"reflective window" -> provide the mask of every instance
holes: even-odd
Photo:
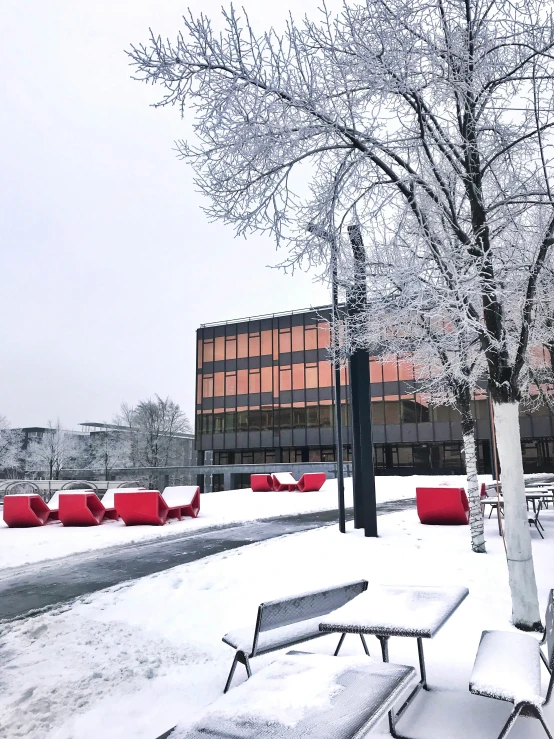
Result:
[[[203,375],[203,397],[208,398],[213,397],[213,375]]]
[[[260,333],[250,333],[249,338],[249,356],[260,356]]]
[[[248,431],[248,411],[241,411],[236,414],[237,430],[238,432],[244,431]]]
[[[291,382],[291,366],[284,366],[279,368],[279,388],[281,392],[285,391],[289,391],[292,389]]]
[[[237,339],[237,358],[244,358],[248,356],[248,334],[238,334]]]
[[[260,393],[260,369],[249,370],[249,393]]]
[[[304,389],[304,364],[292,364],[292,385],[294,390]]]
[[[317,363],[313,363],[311,364],[306,364],[305,374],[306,376],[306,388],[318,388],[318,380]]]
[[[232,359],[236,359],[237,353],[237,341],[235,335],[230,337],[226,337],[226,360]]]
[[[271,330],[265,330],[261,332],[261,355],[268,355],[272,354],[273,349],[272,332]]]
[[[330,327],[328,322],[321,321],[317,324],[318,342],[318,348],[323,349],[327,348],[330,344]]]
[[[293,326],[292,329],[292,351],[304,351],[304,326]]]
[[[225,373],[223,372],[214,373],[214,388],[213,393],[215,397],[224,396]]]
[[[330,387],[333,385],[332,376],[332,368],[329,362],[325,361],[321,361],[318,363],[319,369],[319,387]]]
[[[223,413],[214,413],[214,433],[222,433],[224,430],[225,417]]]
[[[383,378],[384,382],[394,381],[398,380],[398,368],[395,356],[391,358],[385,362],[382,366],[383,370]]]
[[[201,369],[203,364],[202,359],[202,352],[203,344],[202,340],[198,340],[197,345],[197,366],[200,370]]]
[[[273,388],[272,377],[272,367],[261,367],[261,392],[272,392]]]
[[[204,341],[204,362],[213,362],[213,340],[208,339]]]
[[[306,327],[305,332],[305,347],[306,351],[310,350],[314,350],[318,348],[317,345],[318,338],[317,335],[317,329],[315,325]]]
[[[291,352],[291,336],[290,329],[279,329],[279,353],[287,353]]]
[[[241,395],[242,394],[248,394],[248,370],[237,370],[237,394]]]
[[[233,396],[237,394],[237,376],[236,372],[227,372],[225,381],[226,383],[225,394]]]
[[[225,337],[216,337],[214,344],[214,361],[220,361],[225,359]]]

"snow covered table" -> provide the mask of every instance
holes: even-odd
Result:
[[[421,680],[398,712],[397,717],[401,716],[421,688],[427,689],[426,673],[422,638],[433,638],[467,596],[469,592],[467,588],[453,587],[444,587],[382,586],[369,589],[350,602],[321,619],[320,630],[324,632],[367,634],[375,635],[380,640],[383,660],[389,662],[388,639],[394,636],[416,638],[417,642]],[[394,716],[391,716],[391,731],[394,736]]]
[[[290,652],[261,670],[251,679],[215,701],[201,720],[191,729],[180,731],[178,727],[167,735],[172,739],[213,739],[217,738],[242,739],[353,739],[366,735],[386,714],[417,678],[414,667],[376,663],[365,657],[336,658],[324,655]]]

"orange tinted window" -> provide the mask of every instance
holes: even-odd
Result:
[[[202,399],[202,375],[198,375],[197,378],[197,396],[196,400],[197,404],[200,404]]]
[[[260,334],[250,334],[249,339],[249,356],[260,356]]]
[[[318,387],[317,364],[306,364],[306,388],[314,388]]]
[[[226,359],[236,359],[237,348],[237,344],[236,337],[226,337]]]
[[[206,340],[204,343],[204,362],[213,362],[213,340]]]
[[[291,337],[290,330],[279,330],[279,353],[287,353],[291,351]]]
[[[317,324],[318,342],[318,348],[327,348],[330,344],[330,327],[328,322],[321,322]]]
[[[203,365],[202,358],[202,341],[198,339],[198,345],[197,349],[198,355],[198,368],[202,368],[202,363]]]
[[[237,394],[248,394],[248,370],[238,370],[237,375]]]
[[[238,334],[237,339],[237,358],[243,358],[248,356],[248,334]]]
[[[273,387],[272,384],[272,367],[262,367],[261,370],[261,392],[272,392]]]
[[[279,387],[280,391],[286,391],[291,390],[291,369],[289,365],[285,367],[281,367],[279,373],[280,380],[279,383]]]
[[[237,389],[237,381],[236,372],[226,373],[226,380],[225,395],[236,395]]]
[[[225,373],[223,372],[214,373],[214,396],[218,397],[224,395],[224,391]]]
[[[319,387],[329,387],[333,385],[332,378],[332,369],[330,363],[324,361],[318,362],[319,368]]]
[[[381,363],[377,360],[372,359],[370,362],[370,382],[382,382],[383,378],[383,374],[382,367]]]
[[[383,378],[384,382],[396,381],[398,379],[398,375],[396,358],[390,357],[384,362],[383,367]]]
[[[249,393],[260,393],[260,370],[249,371]]]
[[[304,351],[304,330],[303,326],[296,326],[292,328],[292,351]]]
[[[292,364],[292,377],[293,389],[304,389],[304,364]]]
[[[213,375],[205,375],[203,378],[203,397],[208,398],[213,397]]]
[[[216,337],[214,344],[214,361],[220,361],[225,359],[224,350],[225,352],[225,337]]]
[[[412,362],[408,360],[401,360],[398,364],[399,380],[414,380],[414,370]]]
[[[317,330],[315,326],[311,327],[307,327],[305,330],[305,349],[310,350],[317,349]]]
[[[265,330],[261,332],[261,355],[268,355],[272,354],[273,349],[272,334],[272,330]]]

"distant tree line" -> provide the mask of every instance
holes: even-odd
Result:
[[[114,469],[120,468],[176,466],[182,464],[182,444],[178,443],[181,435],[192,431],[190,421],[178,404],[168,397],[164,399],[157,395],[152,399],[141,400],[133,407],[124,402],[112,422],[89,434],[66,431],[58,418],[56,423],[49,421],[47,429],[42,435],[25,443],[25,436],[23,430],[11,428],[7,419],[0,414],[0,471],[4,477],[19,477],[26,473],[41,472],[49,479],[59,479],[62,469],[89,469],[100,470],[104,479],[109,479]]]

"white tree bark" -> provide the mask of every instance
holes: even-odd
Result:
[[[520,406],[518,402],[504,403],[494,402],[495,426],[501,471],[502,490],[504,501],[504,527],[510,590],[512,599],[512,618],[515,626],[524,630],[539,630],[541,626],[536,580],[532,555],[531,536],[524,490],[525,489],[521,449],[518,411]]]
[[[484,527],[483,514],[481,506],[479,483],[477,472],[477,452],[474,434],[465,434],[463,438],[466,466],[468,497],[470,512],[469,520],[472,546],[473,551],[479,553],[485,553],[486,549],[484,533]]]

